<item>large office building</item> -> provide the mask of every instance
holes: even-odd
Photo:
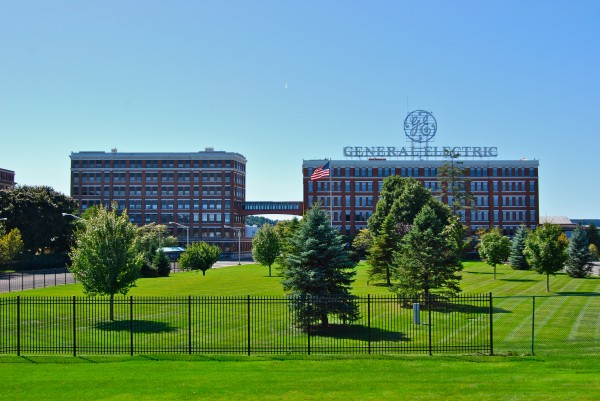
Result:
[[[91,205],[115,205],[120,210],[126,210],[132,222],[138,225],[157,223],[166,225],[179,239],[181,243],[203,241],[219,244],[224,253],[248,252],[250,245],[247,241],[242,242],[242,250],[237,249],[240,242],[236,235],[243,235],[245,219],[240,211],[245,200],[245,182],[246,158],[240,154],[206,148],[205,151],[185,153],[127,153],[114,151],[108,152],[77,152],[71,154],[71,196],[78,202],[81,212]]]
[[[323,166],[328,161],[318,160],[307,160],[303,162],[304,205],[309,206],[319,201],[327,210],[332,209],[333,224],[346,234],[355,234],[361,229],[367,227],[367,220],[374,212],[384,178],[393,175],[414,178],[427,188],[444,203],[452,205],[454,197],[446,195],[442,196],[442,182],[438,174],[443,164],[450,162],[441,160],[385,160],[379,156],[365,160],[329,160],[330,177],[311,182],[311,176],[314,170]],[[471,232],[481,228],[486,229],[497,227],[503,229],[505,234],[512,235],[521,224],[534,228],[539,222],[538,175],[538,160],[499,161],[493,160],[460,160],[458,166],[464,171],[465,176],[456,178],[464,181],[466,188],[473,196],[476,204],[473,209],[459,210],[463,222]]]

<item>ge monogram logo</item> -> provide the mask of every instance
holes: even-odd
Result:
[[[417,110],[408,114],[404,122],[404,130],[406,135],[411,141],[420,143],[429,141],[435,136],[437,129],[437,122],[431,113],[421,110]]]

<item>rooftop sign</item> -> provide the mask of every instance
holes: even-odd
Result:
[[[365,147],[361,146],[348,146],[344,147],[344,156],[351,157],[388,158],[388,157],[425,159],[434,158],[462,157],[465,158],[493,158],[498,156],[497,147],[455,146],[429,146],[429,142],[434,138],[437,131],[437,121],[431,113],[423,110],[417,110],[408,114],[404,122],[404,131],[407,138],[411,143],[410,147],[378,146]]]

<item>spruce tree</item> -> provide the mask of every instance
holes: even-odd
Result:
[[[336,315],[345,322],[353,321],[359,318],[358,307],[354,297],[350,292],[351,284],[354,280],[356,262],[351,260],[350,252],[346,249],[341,235],[336,229],[330,226],[329,218],[317,203],[306,214],[299,229],[291,240],[291,247],[283,271],[283,285],[290,297],[297,323],[305,328],[320,321],[321,327],[326,328],[329,324],[329,315]]]
[[[510,253],[508,260],[511,267],[516,270],[528,270],[530,267],[527,261],[524,253],[526,240],[528,232],[526,227],[522,225],[517,231],[511,242],[511,246]]]
[[[565,268],[568,275],[575,278],[582,278],[591,274],[593,265],[592,262],[592,257],[589,248],[588,238],[586,233],[580,225],[577,225],[576,229],[573,231],[567,251],[567,260]]]
[[[461,291],[459,285],[461,276],[457,274],[462,268],[460,257],[460,249],[454,234],[456,230],[452,225],[461,223],[452,219],[449,225],[439,219],[431,207],[425,206],[415,218],[411,230],[403,237],[400,249],[395,255],[395,278],[397,282],[393,287],[394,291],[404,296],[414,298],[421,296],[427,297],[431,294],[450,296],[455,295]]]

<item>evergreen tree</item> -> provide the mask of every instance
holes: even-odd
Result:
[[[597,226],[592,222],[591,222],[588,227],[587,234],[589,244],[592,244],[596,246],[596,248],[600,248],[600,230],[598,230]]]
[[[554,275],[563,268],[567,258],[566,250],[568,246],[568,240],[562,229],[559,225],[549,223],[545,223],[529,234],[526,240],[525,254],[528,262],[538,273],[546,275],[546,289],[549,293],[549,275]]]
[[[372,239],[372,243],[367,259],[370,266],[368,272],[369,280],[378,279],[384,279],[387,285],[390,285],[394,267],[394,252],[399,250],[401,238],[407,233],[415,217],[427,204],[441,221],[447,222],[451,214],[450,209],[432,196],[431,192],[414,179],[391,176],[384,180],[379,200],[377,204],[375,213],[369,218],[368,224]]]
[[[306,215],[299,229],[291,241],[291,246],[283,272],[283,287],[289,293],[296,318],[298,324],[305,328],[319,321],[324,329],[329,326],[329,315],[336,315],[346,322],[358,319],[358,306],[354,297],[350,292],[351,284],[354,280],[356,262],[351,261],[350,252],[346,250],[342,237],[336,229],[330,226],[329,217],[316,203]]]
[[[456,230],[452,225],[461,223],[453,219],[448,226],[443,223],[429,206],[425,206],[415,218],[411,230],[402,238],[400,250],[395,254],[395,262],[394,279],[398,281],[393,287],[394,291],[404,296],[414,298],[421,296],[427,297],[431,294],[437,294],[446,296],[455,295],[460,292],[459,282],[462,277],[456,273],[463,269],[460,260],[460,250],[454,234]]]
[[[442,191],[441,196],[451,198],[451,207],[453,214],[457,214],[459,210],[474,209],[476,200],[474,195],[470,192],[470,181],[466,176],[466,171],[462,166],[462,162],[457,161],[461,154],[445,151],[445,155],[451,160],[442,164],[438,171],[437,175],[442,185]]]
[[[280,240],[280,247],[281,247],[279,256],[276,258],[276,262],[280,269],[283,269],[286,263],[288,256],[293,250],[293,246],[291,242],[292,239],[298,231],[301,225],[301,221],[295,217],[293,219],[280,221],[275,225],[275,230]]]
[[[509,264],[513,269],[518,270],[528,270],[530,267],[527,261],[524,253],[526,240],[528,234],[528,230],[525,226],[521,225],[517,231],[511,242],[511,245],[509,259]]]
[[[264,224],[259,229],[252,241],[252,253],[254,260],[263,265],[268,266],[269,272],[269,277],[271,277],[271,267],[280,253],[281,249],[280,241],[274,226],[268,224]]]
[[[153,267],[159,277],[169,277],[171,269],[171,265],[170,261],[168,257],[162,249],[159,249],[155,254],[153,260]]]
[[[508,257],[510,253],[510,240],[500,232],[499,228],[495,228],[488,232],[483,234],[480,239],[480,242],[477,247],[481,257],[486,263],[494,268],[494,281],[496,278],[496,265],[504,262]]]
[[[593,266],[591,252],[590,254],[588,239],[586,233],[580,224],[578,224],[571,237],[567,252],[567,260],[565,268],[568,275],[575,278],[582,278],[591,274]]]

